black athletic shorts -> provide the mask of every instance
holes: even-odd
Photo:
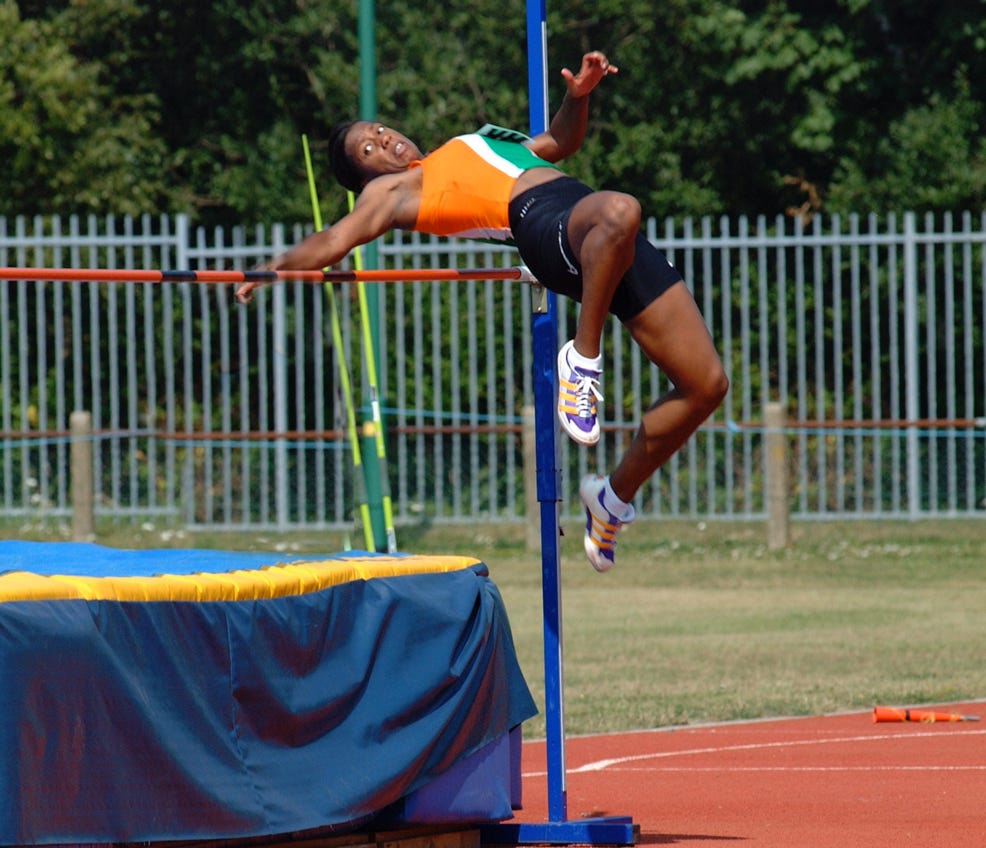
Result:
[[[567,224],[574,204],[594,191],[573,178],[560,177],[529,189],[510,202],[509,209],[509,222],[513,238],[523,261],[538,280],[548,289],[581,302],[583,281],[579,263],[575,260],[567,234]],[[682,278],[663,254],[639,232],[636,238],[634,261],[614,292],[609,311],[624,322],[633,318],[665,291]]]

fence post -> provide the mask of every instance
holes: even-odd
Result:
[[[95,539],[93,510],[94,502],[92,422],[91,413],[87,411],[75,411],[70,414],[70,487],[72,514],[72,539],[78,542],[89,542]]]
[[[274,429],[280,435],[289,429],[288,412],[288,362],[287,297],[284,285],[274,286],[271,293],[272,305],[272,339],[271,343]],[[289,468],[287,443],[283,435],[274,439],[274,492],[276,523],[278,531],[287,529],[290,517],[289,504]],[[285,241],[284,227],[276,223],[272,230],[272,253],[276,256],[283,252]]]
[[[767,534],[768,548],[772,550],[782,549],[789,544],[789,493],[787,436],[784,430],[786,419],[786,411],[784,406],[777,402],[770,402],[765,405],[765,451],[767,494]]]
[[[913,422],[920,418],[920,391],[921,383],[919,355],[918,250],[915,212],[906,212],[904,216],[904,371],[905,415],[909,422]],[[916,519],[920,514],[922,498],[922,484],[921,461],[917,427],[908,422],[906,429],[906,469],[909,518]]]

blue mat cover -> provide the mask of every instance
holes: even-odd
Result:
[[[476,562],[453,571],[351,580],[322,590],[279,597],[197,602],[58,599],[0,601],[0,845],[240,838],[363,823],[536,714],[536,709],[517,662],[504,606],[484,564]],[[92,545],[0,542],[0,585],[6,571],[91,575],[246,569],[291,559],[282,556],[195,551],[118,552]],[[488,810],[490,821],[511,817],[509,807]]]

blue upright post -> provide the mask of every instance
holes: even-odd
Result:
[[[545,291],[545,299],[535,309],[532,320],[537,496],[540,506],[543,614],[548,823],[503,823],[482,828],[483,842],[513,844],[553,844],[630,845],[636,841],[636,829],[630,817],[618,816],[567,821],[567,802],[563,694],[562,629],[558,505],[561,499],[556,441],[557,421],[555,409],[557,392],[556,359],[558,349],[555,294]],[[545,0],[527,0],[527,40],[530,132],[534,136],[548,128],[548,116]]]
[[[559,574],[558,523],[559,484],[556,453],[555,396],[557,336],[555,293],[546,291],[540,307],[536,307],[532,317],[533,359],[533,383],[535,412],[537,495],[539,501],[542,572],[546,738],[548,785],[548,812],[550,821],[565,821],[567,817],[567,798],[565,774],[561,597]],[[546,13],[544,0],[527,0],[527,19],[529,114],[530,132],[532,136],[545,131],[548,123],[548,105],[546,71]]]

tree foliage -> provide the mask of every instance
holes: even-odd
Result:
[[[60,15],[50,19],[21,18],[15,3],[0,3],[0,98],[0,155],[5,164],[0,195],[0,213],[109,210],[133,215],[166,203],[168,192],[159,172],[168,150],[155,133],[158,111],[153,95],[121,92],[107,81],[103,63],[77,55]],[[112,27],[126,15],[122,7],[108,13],[98,26]]]
[[[652,215],[771,213],[804,203],[830,211],[965,209],[982,207],[986,193],[986,0],[835,0],[827,4],[796,0],[592,0],[570,0],[548,6],[550,100],[556,105],[564,90],[558,71],[592,48],[604,49],[621,70],[594,94],[592,125],[583,150],[566,165],[570,173],[595,185],[632,190]],[[310,135],[329,216],[344,208],[324,162],[325,127],[359,111],[358,0],[211,0],[162,4],[148,0],[68,0],[41,3],[0,0],[0,151],[7,166],[0,175],[0,213],[186,211],[203,223],[246,223],[309,218],[299,135]],[[439,4],[397,4],[376,2],[377,114],[427,147],[488,121],[519,127],[528,124],[523,0],[455,0]]]

